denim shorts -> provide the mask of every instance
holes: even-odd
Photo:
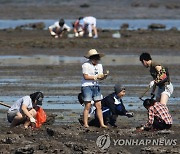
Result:
[[[94,101],[98,101],[102,100],[102,95],[101,94],[100,87],[98,86],[86,86],[84,87],[81,88],[82,95],[83,93],[83,98],[85,102],[89,102],[93,100]]]
[[[8,122],[12,123],[10,122],[12,122],[14,118],[17,114],[19,111],[18,110],[14,110],[12,111],[8,111],[7,116]]]

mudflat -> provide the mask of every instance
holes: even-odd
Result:
[[[166,0],[163,1],[159,0],[151,0],[147,1],[141,0],[115,0],[111,1],[107,0],[100,0],[96,1],[92,0],[88,1],[80,0],[63,0],[59,1],[55,0],[47,1],[49,0],[40,1],[36,0],[30,1],[26,0],[22,1],[19,0],[15,1],[8,0],[4,1],[1,1],[0,10],[1,19],[57,19],[61,18],[70,19],[75,19],[81,16],[88,16],[90,15],[100,19],[179,19],[180,15],[180,8],[178,0],[170,0],[172,1]]]
[[[179,85],[180,81],[180,74],[179,65],[168,65],[169,70],[172,82],[175,88],[172,98],[176,101],[168,101],[168,107],[175,123],[169,131],[145,132],[138,132],[134,129],[147,121],[147,112],[145,109],[131,110],[136,115],[132,118],[119,116],[117,123],[118,127],[114,128],[110,126],[106,129],[104,129],[92,126],[88,129],[83,128],[78,119],[83,110],[77,110],[47,109],[48,122],[39,129],[31,129],[25,130],[21,125],[10,130],[6,117],[7,110],[0,108],[1,114],[0,122],[1,126],[0,131],[0,152],[3,153],[97,153],[124,153],[180,153],[179,140],[179,121],[180,117],[178,104],[180,91]],[[118,32],[116,31],[99,29],[99,39],[83,38],[70,38],[66,35],[60,39],[55,39],[50,36],[48,30],[39,30],[8,29],[4,30],[0,30],[0,56],[17,56],[52,55],[76,57],[83,57],[89,49],[94,48],[107,55],[128,55],[138,57],[143,52],[148,52],[154,56],[180,56],[180,32],[175,29],[166,31],[152,30],[144,30],[130,31],[120,29],[121,38],[112,38],[112,34]],[[152,0],[146,2],[142,0],[134,1],[110,1],[106,0],[100,1],[65,0],[61,1],[38,1],[4,1],[0,2],[0,13],[1,19],[58,19],[61,17],[68,19],[75,19],[81,16],[91,15],[101,19],[138,19],[142,18],[155,19],[178,19],[180,16],[180,7],[177,0],[168,1]],[[81,72],[81,63],[66,64],[60,63],[60,65],[38,65],[30,66],[22,65],[4,66],[0,64],[1,75],[0,78],[1,83],[0,90],[1,92],[0,97],[20,97],[31,93],[40,90],[44,92],[45,97],[56,96],[76,96],[80,92]],[[104,70],[110,70],[110,73],[106,80],[101,82],[101,89],[104,96],[113,91],[113,84],[120,80],[123,84],[127,85],[126,92],[126,97],[138,97],[145,89],[151,79],[149,72],[140,64],[135,66],[132,62],[132,65],[108,65],[104,66]],[[72,100],[71,103],[78,103],[77,100]],[[109,141],[102,144],[103,139]],[[150,92],[145,95],[150,98]],[[132,99],[131,106],[135,105]],[[126,106],[129,105],[124,102]]]

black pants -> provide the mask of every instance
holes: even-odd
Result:
[[[167,124],[163,121],[159,121],[157,117],[154,118],[153,127],[155,129],[161,130],[166,129],[170,129],[172,125],[171,124]]]

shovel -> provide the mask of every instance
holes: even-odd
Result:
[[[2,105],[6,107],[10,108],[11,106],[2,102],[0,102],[0,105]]]
[[[148,86],[141,96],[138,98],[143,101],[145,100],[143,99],[141,98],[144,97],[145,94],[149,91],[150,87],[151,86]]]

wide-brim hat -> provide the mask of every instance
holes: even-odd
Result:
[[[101,57],[106,56],[102,53],[97,52],[97,50],[96,49],[92,49],[88,51],[88,52],[84,57],[89,59],[91,56],[99,55]]]

